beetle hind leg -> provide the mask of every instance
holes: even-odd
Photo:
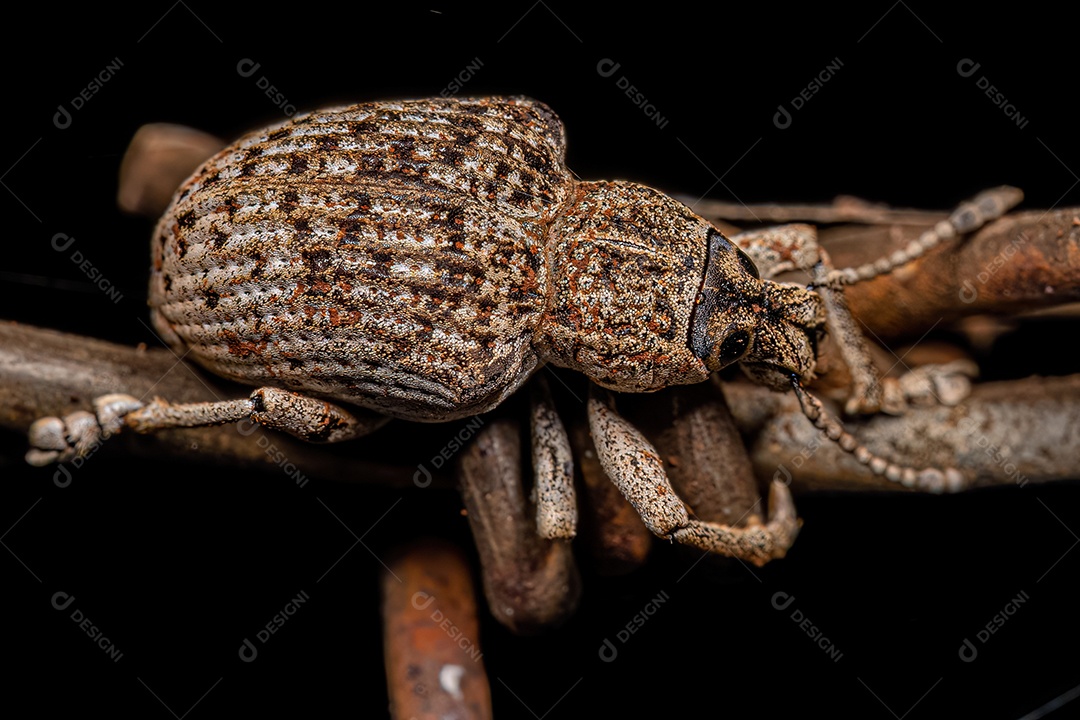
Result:
[[[62,418],[52,417],[41,418],[33,423],[29,430],[30,449],[26,457],[27,463],[40,466],[55,462],[67,462],[88,454],[104,440],[126,428],[141,433],[149,433],[164,429],[221,425],[242,420],[250,420],[269,428],[282,431],[309,442],[338,442],[366,435],[388,422],[388,417],[359,410],[347,410],[331,402],[272,387],[257,388],[248,398],[215,402],[172,404],[157,398],[147,404],[129,395],[117,394],[101,396],[93,402],[94,412],[78,411]]]

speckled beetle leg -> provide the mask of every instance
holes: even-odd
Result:
[[[589,421],[598,456],[607,474],[633,506],[651,532],[661,537],[673,539],[708,551],[731,556],[759,565],[784,556],[797,534],[798,524],[791,495],[786,485],[775,480],[770,488],[770,506],[767,524],[742,528],[692,520],[685,505],[675,493],[664,471],[661,459],[652,445],[638,430],[616,412],[613,401],[608,393],[593,386],[588,403]]]
[[[127,427],[143,434],[168,428],[213,426],[249,419],[267,427],[285,432],[304,440],[315,442],[336,442],[363,436],[383,426],[390,419],[381,415],[348,411],[333,403],[275,388],[266,387],[254,390],[248,398],[209,403],[171,404],[158,398],[146,404],[128,395],[106,395],[94,401],[94,414],[82,411],[61,418],[49,417],[35,421],[29,431],[31,449],[27,456],[28,462],[37,465],[67,461],[86,455],[103,440]]]
[[[534,378],[532,388],[531,430],[532,434],[532,457],[534,474],[533,499],[536,505],[537,530],[541,537],[550,539],[575,537],[577,528],[577,504],[573,480],[573,457],[567,432],[556,410],[546,379],[541,375]]]
[[[215,403],[198,403],[173,405],[158,399],[124,418],[126,424],[142,434],[170,427],[193,427],[223,424],[249,418],[265,427],[282,431],[304,440],[315,442],[338,442],[362,436],[382,427],[390,418],[373,413],[360,414],[362,410],[350,411],[330,402],[293,392],[264,386],[252,392],[249,398]]]
[[[769,516],[766,524],[737,528],[716,523],[703,522],[691,520],[686,527],[675,530],[671,536],[681,543],[693,546],[703,550],[732,556],[759,566],[770,560],[782,558],[795,540],[801,523],[797,518],[793,500],[787,485],[778,481],[770,483],[769,498]]]
[[[978,376],[979,368],[973,361],[961,359],[946,363],[922,365],[907,372],[896,381],[895,386],[904,406],[911,404],[927,405],[937,403],[947,406],[955,406],[967,398],[971,391],[971,379]]]
[[[520,427],[514,418],[496,416],[478,432],[476,436],[457,457],[456,468],[462,498],[479,556],[485,596],[492,614],[505,626],[518,633],[529,634],[560,624],[573,612],[580,596],[581,584],[570,540],[541,538],[536,531],[534,516],[535,507],[525,495]]]
[[[809,274],[812,283],[824,282],[833,270],[828,253],[817,243],[816,228],[809,225],[793,224],[742,233],[730,238],[753,259],[763,278],[770,279],[781,273],[793,270],[803,270]],[[829,331],[837,343],[852,376],[852,392],[845,409],[848,414],[875,413],[882,409],[883,389],[862,334],[848,307],[841,288],[822,286],[816,290],[825,302]]]

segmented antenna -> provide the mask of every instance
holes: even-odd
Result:
[[[956,492],[965,489],[967,482],[962,473],[954,468],[939,469],[935,468],[918,469],[893,463],[875,454],[859,442],[855,436],[845,430],[841,423],[827,412],[820,401],[803,387],[797,375],[791,374],[792,386],[805,416],[830,439],[868,468],[875,474],[905,486],[935,493]]]
[[[823,281],[811,283],[811,287],[827,286],[832,287],[854,284],[888,273],[914,260],[946,240],[972,231],[1000,217],[1022,201],[1024,195],[1020,189],[1009,186],[1001,186],[984,192],[957,207],[947,220],[943,220],[924,232],[919,238],[910,242],[906,247],[876,261],[856,267],[832,270]]]
[[[874,262],[855,267],[828,271],[824,278],[810,284],[810,288],[821,287],[835,289],[886,274],[918,258],[944,241],[973,231],[1002,216],[1023,199],[1022,190],[1009,186],[1001,186],[984,192],[958,206],[947,219],[938,223],[904,248]],[[791,374],[791,383],[805,416],[830,439],[876,474],[904,486],[937,493],[958,491],[965,488],[967,481],[961,472],[954,468],[930,468],[918,469],[891,462],[875,454],[863,445],[825,410],[821,402],[803,387],[797,375]]]

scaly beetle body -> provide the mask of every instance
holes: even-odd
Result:
[[[695,383],[747,353],[808,378],[813,368],[813,345],[826,320],[817,294],[759,279],[751,260],[688,208],[653,189],[627,182],[576,182],[564,165],[565,133],[555,113],[535,100],[494,98],[373,103],[312,113],[247,136],[210,159],[181,189],[156,229],[150,299],[154,325],[164,338],[215,373],[248,384],[274,386],[359,405],[396,418],[439,422],[490,410],[515,390],[546,362],[579,370],[604,387],[622,391],[650,391],[676,384]]]
[[[496,407],[546,362],[580,371],[601,387],[637,393],[701,381],[735,361],[758,383],[796,393],[809,420],[874,472],[913,488],[961,490],[966,480],[954,469],[904,467],[874,454],[843,429],[803,387],[812,377],[827,316],[854,381],[849,410],[872,412],[882,407],[883,391],[839,288],[905,264],[940,242],[996,218],[1021,198],[1011,187],[985,192],[890,258],[856,268],[833,271],[810,226],[793,225],[740,234],[730,240],[680,203],[650,188],[627,182],[577,182],[564,165],[564,126],[549,108],[529,99],[487,98],[370,103],[312,113],[246,136],[207,161],[179,190],[155,231],[150,295],[153,323],[166,341],[218,375],[258,387],[248,398],[178,405],[116,393],[95,399],[93,411],[37,420],[30,429],[32,463],[63,462],[89,453],[97,443],[126,427],[142,432],[252,420],[312,441],[339,441],[366,435],[391,417],[438,423]],[[785,554],[799,525],[786,482],[772,481],[767,523],[755,514],[738,528],[694,518],[672,488],[657,452],[594,385],[586,404],[598,460],[654,534],[760,564]],[[577,532],[571,443],[542,381],[532,396],[533,460],[537,531],[545,538],[570,538]],[[793,268],[809,271],[812,288],[777,282],[772,277]]]

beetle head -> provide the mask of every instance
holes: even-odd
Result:
[[[826,319],[825,302],[820,295],[801,286],[762,280],[751,259],[721,233],[709,229],[706,274],[695,308],[691,328],[692,351],[713,372],[737,361],[751,379],[774,390],[794,392],[806,417],[831,440],[876,474],[909,487],[920,487],[931,492],[956,491],[966,487],[966,478],[955,468],[918,468],[902,465],[875,454],[844,428],[805,387],[813,378],[819,342],[824,334]]]
[[[746,374],[754,381],[778,391],[790,390],[793,374],[806,384],[812,379],[817,357],[817,345],[824,332],[826,318],[824,304],[817,294],[800,286],[760,279],[756,266],[744,252],[719,232],[711,230],[705,280],[695,313],[692,338],[695,354],[703,360],[712,372],[738,361]]]

